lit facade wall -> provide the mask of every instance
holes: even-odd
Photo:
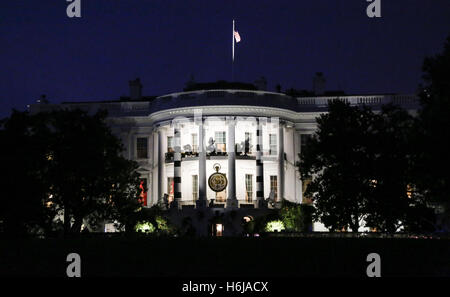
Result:
[[[168,123],[155,128],[150,134],[134,134],[131,138],[136,142],[137,137],[148,137],[152,139],[148,164],[152,164],[151,169],[153,178],[148,186],[153,198],[149,200],[149,207],[157,202],[158,193],[156,189],[160,183],[165,194],[170,194],[168,180],[174,177],[174,168],[172,160],[166,160],[166,155],[169,151],[168,139],[174,136],[172,126]],[[245,118],[242,122],[237,121],[236,128],[235,143],[245,145],[246,136],[250,138],[250,151],[247,157],[236,156],[236,193],[238,201],[248,200],[246,183],[251,179],[251,184],[249,190],[251,190],[251,201],[256,202],[256,119]],[[297,175],[294,160],[299,153],[298,148],[294,143],[296,133],[294,128],[285,128],[284,147],[289,149],[285,152],[287,161],[284,167],[286,179],[284,184],[285,190],[285,198],[294,202],[300,202],[301,196],[301,189],[295,179]],[[269,123],[263,130],[263,145],[265,153],[263,154],[264,172],[264,197],[268,199],[270,192],[270,176],[278,176],[278,156],[269,154],[270,145],[269,134],[275,135],[278,141],[278,123],[274,124]],[[181,163],[182,197],[181,202],[193,202],[193,175],[199,176],[198,156],[197,157],[183,158]],[[224,120],[212,117],[205,119],[205,146],[208,147],[210,138],[215,140],[218,132],[228,134],[228,128]],[[182,125],[181,130],[181,147],[188,145],[192,148],[196,144],[192,141],[198,138],[198,126],[189,122]],[[214,164],[219,164],[221,168],[219,171],[228,175],[228,156],[208,156],[206,162],[206,176],[208,177],[215,172]],[[163,166],[162,181],[157,181],[158,171],[158,162],[161,158],[164,162]],[[207,200],[216,199],[216,193],[207,187]],[[162,143],[162,152],[158,152],[158,138],[156,130],[160,131]],[[232,144],[226,142],[226,150],[229,150]],[[280,148],[277,143],[277,150]],[[132,155],[136,156],[136,151]]]

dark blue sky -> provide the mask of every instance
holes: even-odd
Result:
[[[323,71],[327,80],[327,89],[343,89],[348,93],[414,93],[420,80],[423,58],[441,51],[445,39],[450,32],[450,0],[382,0],[382,19],[369,19],[366,14],[367,1],[363,0],[312,0],[308,1],[258,0],[222,1],[216,0],[190,1],[182,0],[82,0],[82,19],[71,19],[66,16],[67,1],[63,0],[16,0],[0,2],[0,116],[6,116],[12,108],[23,109],[44,93],[51,102],[117,99],[120,95],[128,95],[128,80],[140,77],[144,86],[143,95],[159,95],[182,90],[191,73],[199,81],[231,80],[231,31],[233,17],[243,41],[236,47],[235,80],[251,82],[261,76],[266,76],[270,91],[279,83],[284,88],[311,89],[314,72]]]

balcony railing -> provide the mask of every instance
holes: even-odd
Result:
[[[194,160],[198,158],[199,154],[198,152],[182,152],[181,155],[182,160],[184,159],[186,160],[190,160],[188,159]],[[174,152],[168,152],[166,153],[165,154],[165,161],[166,163],[173,162],[174,160]]]
[[[401,105],[415,105],[419,102],[419,98],[414,95],[367,95],[365,96],[335,96],[313,97],[301,97],[297,98],[297,102],[299,106],[307,106],[326,107],[329,102],[336,100],[342,100],[351,104],[352,105],[382,105],[390,103]]]
[[[256,206],[256,200],[238,199],[238,206],[241,208],[255,208]],[[226,206],[226,200],[222,200],[218,201],[215,199],[208,199],[207,203],[208,207],[223,208],[227,207]],[[195,208],[196,204],[196,200],[182,200],[178,202],[179,207],[190,208]]]

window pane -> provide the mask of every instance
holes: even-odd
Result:
[[[192,150],[194,153],[198,151],[198,139],[197,134],[192,134]]]
[[[226,152],[226,133],[223,131],[216,131],[215,134],[215,144],[217,152]]]
[[[147,206],[147,180],[146,178],[142,178],[140,182],[140,186],[139,186],[141,190],[139,201],[142,205]]]
[[[167,139],[167,150],[168,152],[172,152],[174,151],[173,146],[173,136],[168,136]]]
[[[249,202],[251,202],[253,197],[253,185],[252,180],[253,182],[253,176],[250,174],[246,174],[245,176],[246,194],[246,200]]]
[[[136,154],[138,159],[144,159],[148,157],[148,152],[147,154],[148,148],[148,144],[147,137],[139,137],[138,139],[137,137]]]
[[[272,196],[272,192],[273,193],[273,197],[276,201],[277,197],[277,176],[270,176],[270,191]]]
[[[302,203],[307,204],[312,204],[312,200],[311,197],[305,195],[305,193],[309,184],[310,184],[312,180],[311,178],[307,178],[309,179],[302,180]]]
[[[223,131],[216,131],[215,134],[215,142],[219,144],[226,144],[226,133]]]
[[[276,134],[269,134],[269,154],[272,155],[276,155],[277,153],[277,141]]]
[[[193,199],[194,201],[198,199],[198,175],[192,175],[192,187]]]
[[[245,152],[251,153],[252,143],[252,133],[248,132],[246,132],[245,135],[245,139],[244,143],[245,147],[244,148]]]

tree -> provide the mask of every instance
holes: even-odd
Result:
[[[418,133],[415,144],[416,149],[415,180],[419,191],[424,194],[428,202],[442,206],[448,219],[450,216],[450,173],[448,169],[450,166],[450,144],[448,140],[450,139],[450,112],[450,35],[446,41],[443,52],[433,57],[426,58],[422,68],[424,73],[423,77],[425,84],[421,89],[420,95],[422,108],[420,110],[416,129]]]
[[[358,232],[361,222],[366,214],[367,200],[371,191],[372,180],[370,177],[371,159],[368,155],[368,148],[371,144],[369,137],[370,128],[374,121],[374,115],[368,107],[361,108],[353,107],[343,101],[337,100],[329,103],[329,112],[317,118],[318,129],[302,152],[299,166],[302,180],[313,177],[312,181],[307,188],[305,195],[312,197],[316,210],[313,218],[322,222],[326,227],[336,231],[350,227],[353,232]]]
[[[372,160],[371,170],[370,175],[373,180],[373,184],[367,204],[367,214],[366,221],[367,225],[372,227],[381,232],[393,233],[397,231],[408,221],[418,220],[419,209],[425,210],[422,199],[417,193],[413,191],[414,186],[411,175],[411,170],[414,163],[413,154],[413,148],[411,140],[415,132],[413,129],[414,123],[414,118],[405,110],[397,106],[390,104],[383,106],[379,114],[374,115],[374,121],[370,131],[370,145],[368,145],[368,155]],[[411,210],[415,207],[415,211]]]
[[[127,160],[121,155],[123,149],[120,141],[111,132],[105,121],[107,115],[105,111],[100,111],[92,116],[81,110],[60,110],[49,114],[48,119],[53,131],[53,138],[51,142],[52,159],[49,168],[49,177],[52,182],[53,203],[64,212],[64,234],[79,233],[83,222],[86,221],[93,225],[102,220],[109,219],[117,215],[122,220],[126,218],[120,214],[129,214],[141,207],[137,201],[140,193],[139,184],[139,177],[136,171],[138,166],[135,162]]]
[[[49,231],[58,220],[56,214],[63,215],[63,229],[65,234],[79,233],[83,222],[92,226],[103,220],[118,220],[123,224],[142,207],[138,201],[141,191],[139,187],[139,176],[136,171],[137,164],[124,158],[121,154],[122,148],[120,141],[111,132],[105,121],[107,112],[98,112],[92,116],[81,110],[59,110],[48,113],[33,114],[15,112],[9,119],[4,120],[0,135],[2,143],[11,144],[2,146],[2,160],[7,164],[8,178],[2,181],[2,200],[7,207],[1,212],[5,226],[15,226],[16,231],[21,228],[26,233],[25,227],[33,223],[38,227]]]
[[[353,107],[341,101],[330,102],[329,113],[318,117],[318,131],[307,145],[301,156],[300,169],[302,179],[306,180],[312,176],[313,180],[307,189],[305,195],[313,197],[316,209],[315,219],[321,220],[325,226],[334,230],[341,230],[349,227],[356,233],[361,222],[365,221],[365,226],[374,228],[378,231],[392,233],[409,225],[411,229],[430,228],[430,211],[419,191],[417,191],[412,172],[415,164],[414,152],[415,120],[413,116],[399,107],[391,104],[383,106],[380,112],[376,113],[366,107]]]
[[[9,236],[25,236],[31,232],[38,232],[43,230],[47,232],[51,230],[56,211],[49,203],[49,195],[48,190],[50,186],[49,182],[45,177],[48,173],[48,161],[49,151],[46,141],[49,137],[50,131],[46,125],[42,115],[30,117],[28,113],[13,110],[11,116],[0,121],[0,162],[4,173],[0,181],[0,219],[3,223],[4,232]]]
[[[304,204],[299,204],[290,202],[283,199],[281,207],[279,211],[279,215],[287,231],[302,232],[307,232],[311,222],[312,208],[311,206]]]

